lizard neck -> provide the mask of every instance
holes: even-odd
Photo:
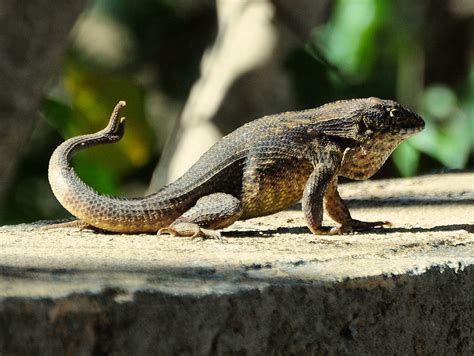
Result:
[[[352,148],[349,148],[345,151],[338,175],[357,180],[363,180],[369,178],[377,172],[385,162],[390,155],[399,144],[402,141],[396,136],[379,135],[366,140],[359,145]]]

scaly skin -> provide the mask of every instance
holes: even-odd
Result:
[[[424,127],[424,121],[417,115],[393,101],[373,98],[338,101],[305,111],[287,112],[263,117],[243,126],[226,136],[207,151],[182,177],[153,194],[142,198],[126,199],[101,195],[83,183],[74,172],[70,164],[71,157],[77,151],[93,145],[117,142],[124,134],[124,118],[119,118],[119,112],[126,104],[119,101],[106,128],[94,134],[80,136],[67,140],[54,151],[49,164],[49,181],[55,196],[66,209],[85,223],[99,229],[124,233],[158,232],[184,236],[218,237],[217,229],[225,228],[237,220],[267,215],[283,210],[302,200],[303,211],[309,228],[315,234],[335,234],[368,229],[386,224],[385,222],[363,222],[353,219],[337,190],[337,177],[342,176],[357,180],[366,179],[376,173],[398,144]],[[324,200],[328,214],[341,226],[331,229],[321,226]]]

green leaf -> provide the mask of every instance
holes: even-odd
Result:
[[[398,169],[402,175],[406,177],[414,175],[416,173],[419,163],[420,156],[420,152],[408,142],[403,142],[395,151],[392,156],[395,164]]]
[[[71,123],[74,119],[75,114],[74,113],[70,106],[59,100],[59,99],[52,96],[47,96],[43,101],[41,109],[41,112],[50,125],[54,127],[62,136],[64,138],[71,137]]]
[[[441,119],[447,118],[453,111],[458,104],[456,96],[453,90],[445,86],[441,85],[433,85],[425,90],[424,97],[424,105],[426,112],[436,118]]]

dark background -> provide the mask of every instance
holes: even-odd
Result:
[[[68,1],[60,2],[38,0],[12,5],[0,1],[0,51],[0,108],[2,129],[0,147],[0,225],[68,216],[50,192],[47,180],[48,160],[55,147],[68,137],[98,130],[104,126],[113,107],[118,100],[127,99],[127,128],[124,140],[118,144],[81,153],[74,162],[78,174],[101,193],[132,196],[144,194],[165,146],[180,124],[180,114],[200,73],[200,62],[205,51],[217,45],[220,15],[214,1],[124,0]],[[236,84],[226,95],[231,102],[232,114],[223,115],[215,122],[223,135],[238,125],[234,116],[245,122],[277,111],[302,109],[345,98],[375,96],[394,99],[420,113],[427,123],[425,131],[400,146],[375,178],[406,176],[474,168],[474,127],[473,2],[460,0],[385,1],[381,0],[323,1],[317,9],[301,0],[288,7],[288,1],[268,1],[274,10],[274,24],[279,39],[277,60],[272,63],[288,85],[275,86],[273,95],[289,98],[289,107],[262,106],[244,101],[246,85],[237,85],[248,78],[248,72],[235,80]],[[262,76],[252,76],[257,87]]]

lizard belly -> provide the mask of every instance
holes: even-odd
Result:
[[[313,169],[312,165],[308,162],[304,162],[296,160],[279,160],[270,164],[263,165],[263,167],[256,170],[246,170],[244,175],[242,195],[243,211],[241,219],[246,219],[255,217],[268,215],[291,207],[301,199],[304,188],[309,176]]]

